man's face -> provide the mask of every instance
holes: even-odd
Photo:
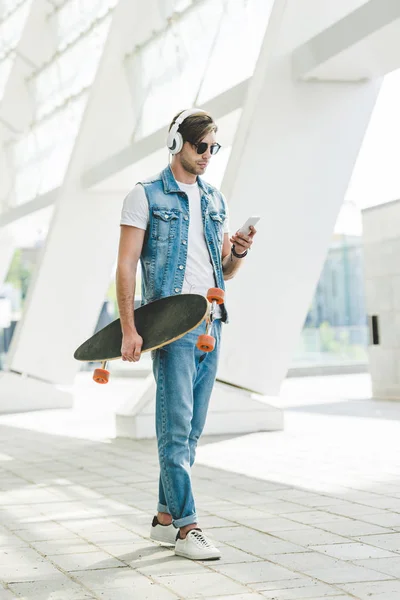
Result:
[[[215,132],[210,132],[200,141],[208,144],[206,151],[202,154],[197,154],[197,148],[189,142],[185,142],[181,151],[177,156],[179,157],[182,167],[188,172],[194,175],[203,175],[211,158],[210,145],[217,142]]]

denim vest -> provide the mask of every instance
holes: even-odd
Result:
[[[144,188],[149,206],[149,223],[146,231],[140,259],[142,274],[142,305],[163,297],[170,296],[182,293],[187,258],[189,223],[189,201],[186,193],[180,189],[169,165],[157,176],[140,182]],[[205,239],[213,268],[216,287],[225,289],[222,266],[223,227],[226,216],[224,199],[217,189],[198,178]],[[227,313],[224,305],[222,305],[222,320],[227,323]]]

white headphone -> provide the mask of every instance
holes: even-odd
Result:
[[[206,111],[197,108],[193,108],[184,111],[180,114],[172,126],[169,132],[167,140],[167,146],[171,154],[174,155],[178,153],[182,150],[183,144],[183,138],[181,134],[178,130],[183,121],[188,117],[194,114],[201,113],[206,113]]]

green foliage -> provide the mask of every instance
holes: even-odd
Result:
[[[356,344],[352,344],[350,341],[350,333],[347,329],[342,329],[335,335],[335,331],[328,322],[323,322],[319,328],[319,332],[321,345],[321,351],[333,354],[335,354],[347,359],[362,360],[366,359],[366,350],[362,345]]]
[[[25,263],[22,259],[22,249],[17,249],[14,254],[8,274],[6,280],[7,283],[11,283],[15,288],[20,290],[23,301],[27,294],[32,273],[33,266]]]

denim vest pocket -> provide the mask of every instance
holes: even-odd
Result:
[[[152,238],[161,241],[166,241],[175,237],[176,233],[177,225],[179,218],[179,211],[175,210],[159,208],[160,207],[153,207],[152,212],[153,219],[151,220]]]
[[[209,214],[211,220],[215,227],[215,229],[217,236],[219,242],[222,243],[223,233],[223,227],[226,217],[225,213],[220,213],[214,212]]]

